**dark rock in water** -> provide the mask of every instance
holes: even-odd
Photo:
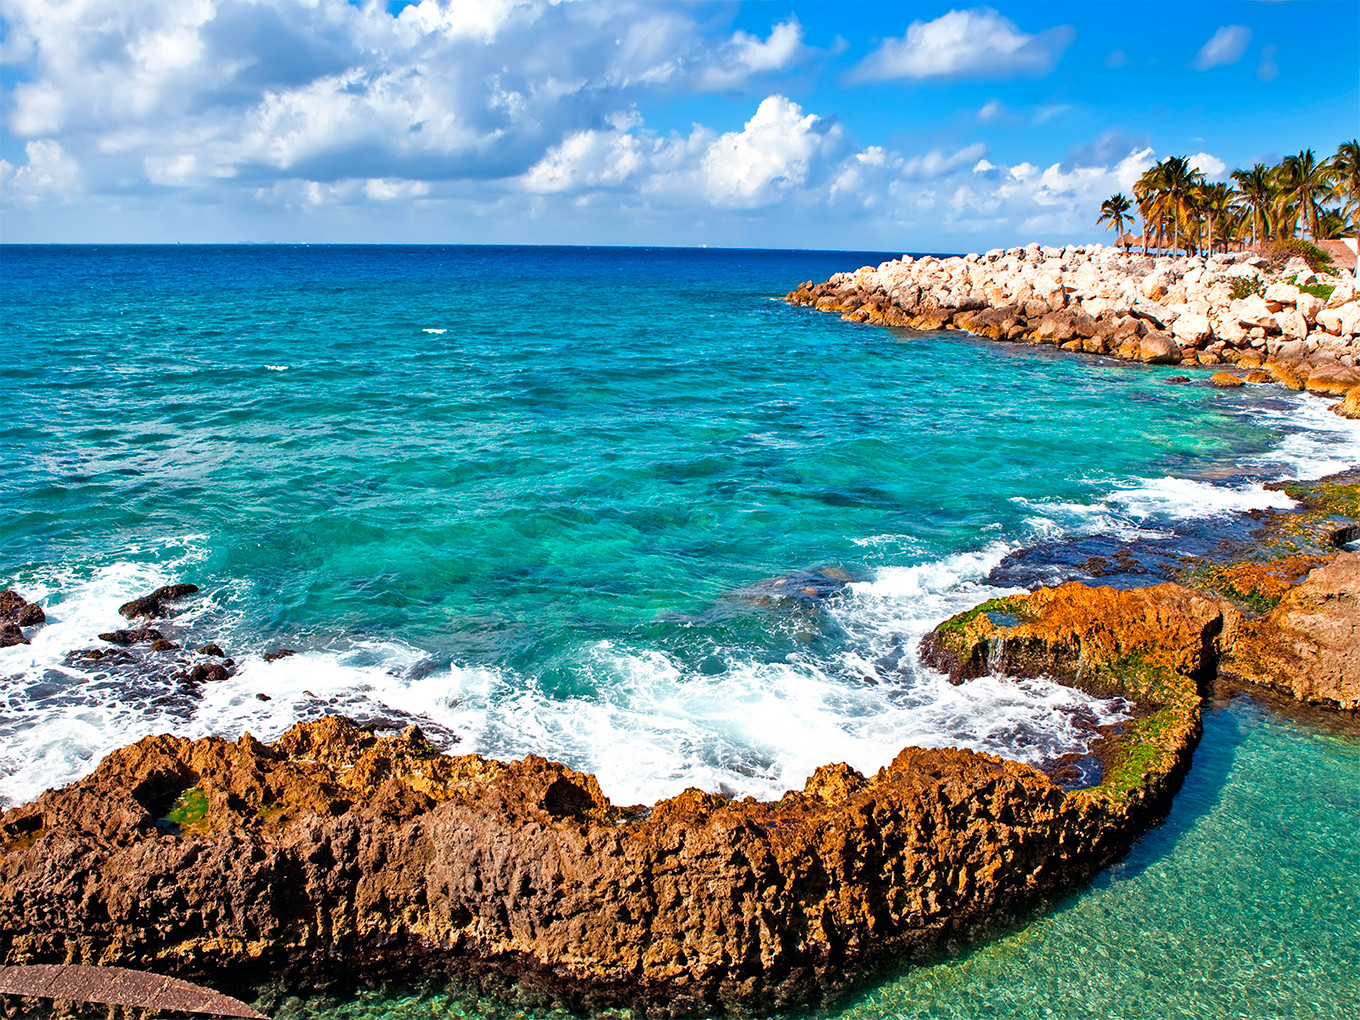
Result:
[[[850,583],[850,575],[838,567],[827,567],[818,569],[798,571],[767,580],[742,591],[740,595],[759,605],[769,606],[798,605],[809,606],[823,601],[839,593]]]
[[[135,629],[122,629],[111,632],[100,633],[98,637],[102,640],[125,647],[140,643],[155,642],[165,640],[164,636],[160,631],[153,628],[137,628]]]
[[[261,701],[267,702],[272,700],[271,696],[261,692],[262,693],[257,693],[256,698]]]
[[[29,602],[20,594],[10,589],[0,590],[0,623],[7,623],[22,627],[35,625],[45,621],[45,614],[41,606]],[[9,644],[27,643],[20,634],[20,641],[11,640]],[[0,642],[5,640],[0,637]],[[0,647],[6,646],[0,643]]]
[[[273,652],[265,653],[262,658],[266,662],[272,662],[277,660],[295,655],[296,651],[292,649],[285,648],[281,648]]]
[[[208,643],[196,649],[199,654],[209,655],[221,658],[225,658],[225,654],[221,648],[215,643]]]
[[[1164,384],[1184,384],[1190,382],[1190,377],[1183,375],[1172,375],[1164,380]]]
[[[0,621],[0,648],[29,643],[18,623],[7,621]]]
[[[138,617],[155,618],[169,615],[165,603],[176,600],[197,592],[199,587],[188,583],[163,586],[149,594],[130,601],[119,608],[119,613],[129,620]]]
[[[217,682],[229,679],[232,675],[231,671],[225,666],[216,663],[196,664],[190,671],[185,678],[188,682],[195,684],[206,682]]]
[[[151,645],[152,652],[161,652],[175,650],[179,649],[180,646],[162,637],[154,640]]]

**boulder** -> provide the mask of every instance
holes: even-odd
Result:
[[[1300,699],[1348,709],[1360,708],[1360,553],[1342,552],[1329,564],[1314,569],[1302,583],[1287,592],[1276,607],[1261,619],[1244,622],[1229,654],[1221,661],[1220,668],[1229,675],[1286,692]]]
[[[1301,292],[1298,287],[1284,282],[1276,282],[1267,287],[1263,295],[1265,302],[1281,306],[1288,305],[1294,305],[1297,301]]]
[[[1343,400],[1332,407],[1333,412],[1350,419],[1360,419],[1360,386],[1356,386],[1347,391]]]
[[[1316,368],[1308,377],[1304,388],[1309,392],[1321,395],[1334,396],[1345,396],[1353,387],[1360,386],[1360,371],[1334,362]]]
[[[1240,388],[1244,386],[1244,381],[1242,377],[1232,373],[1219,371],[1212,374],[1209,381],[1211,386],[1222,389],[1229,389]]]
[[[133,619],[137,617],[156,618],[168,615],[168,610],[165,604],[195,593],[199,590],[195,584],[174,584],[159,588],[149,594],[130,601],[120,606],[119,613],[127,619]]]
[[[1322,299],[1314,295],[1301,292],[1294,306],[1308,324],[1312,324],[1316,320],[1317,314],[1325,307]]]
[[[1289,307],[1274,314],[1274,318],[1277,328],[1285,337],[1293,339],[1301,339],[1306,337],[1308,333],[1307,323],[1302,315],[1295,308]]]
[[[1210,339],[1213,335],[1211,326],[1208,319],[1205,315],[1194,312],[1188,312],[1177,317],[1171,327],[1171,331],[1176,340],[1183,345],[1196,346]]]
[[[1182,352],[1170,333],[1155,330],[1138,339],[1136,360],[1150,364],[1179,364],[1182,359]]]

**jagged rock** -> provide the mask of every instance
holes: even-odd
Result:
[[[0,590],[0,623],[12,624],[17,628],[32,626],[45,622],[45,613],[40,605],[28,602],[22,595],[10,589]],[[0,637],[0,647],[5,647],[7,639],[10,644],[28,643],[19,630],[19,639]]]
[[[1242,377],[1232,373],[1226,372],[1216,372],[1211,375],[1209,382],[1212,387],[1223,389],[1241,388],[1245,384]]]
[[[119,613],[129,620],[137,617],[156,618],[168,615],[165,603],[182,598],[199,590],[195,584],[175,584],[161,587],[149,594],[130,601],[119,607]]]
[[[1332,407],[1334,412],[1344,417],[1352,419],[1360,419],[1360,386],[1356,386],[1347,391],[1343,400]]]
[[[116,631],[102,633],[97,636],[102,640],[117,645],[125,647],[140,643],[152,643],[165,640],[163,633],[156,629],[143,627],[132,629],[121,629]]]
[[[6,962],[136,963],[159,971],[214,980],[269,973],[273,980],[312,990],[339,976],[494,971],[530,991],[586,1010],[612,1005],[670,1015],[819,1003],[872,961],[935,947],[1083,878],[1125,849],[1165,808],[1191,752],[1198,726],[1198,692],[1189,680],[1140,674],[1130,679],[1157,728],[1106,736],[1107,778],[1098,786],[1066,792],[1029,766],[958,749],[907,749],[872,777],[831,764],[777,802],[731,801],[693,789],[643,810],[610,804],[594,777],[533,756],[507,763],[439,754],[415,727],[380,738],[337,716],[295,726],[274,743],[151,736],[108,756],[89,778],[0,815],[0,954]]]
[[[233,674],[225,664],[207,663],[194,665],[187,675],[182,677],[190,683],[197,684],[208,682],[219,682],[230,678]]]
[[[0,648],[16,646],[22,644],[29,644],[28,640],[24,635],[18,623],[7,620],[0,620]]]
[[[1283,691],[1301,699],[1352,709],[1360,707],[1360,553],[1342,552],[1329,564],[1315,568],[1302,583],[1288,591],[1273,610],[1263,617],[1241,623],[1241,633],[1222,663],[1222,669],[1236,677]]]
[[[208,643],[196,649],[199,654],[209,655],[221,658],[225,656],[225,652],[215,643]]]
[[[1309,392],[1321,395],[1344,396],[1354,387],[1360,386],[1360,373],[1356,369],[1334,363],[1318,368],[1308,376],[1304,388]]]
[[[296,654],[295,650],[287,648],[280,648],[272,652],[265,653],[262,657],[264,662],[273,662]]]

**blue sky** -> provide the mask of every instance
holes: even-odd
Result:
[[[602,3],[292,0],[0,0],[0,241],[217,242],[221,241],[650,244],[962,251],[1037,240],[1048,243],[1108,239],[1094,224],[1100,202],[1164,155],[1188,155],[1211,177],[1308,147],[1329,155],[1360,126],[1360,5],[1353,0],[1231,3],[1008,3],[971,7],[932,3]]]

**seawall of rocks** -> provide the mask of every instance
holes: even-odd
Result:
[[[785,295],[786,302],[838,313],[852,321],[929,330],[953,328],[996,340],[1054,345],[1064,349],[1156,364],[1225,366],[1269,372],[1268,378],[1293,388],[1342,397],[1360,384],[1360,303],[1353,274],[1317,275],[1299,258],[1272,272],[1264,258],[1235,254],[1173,258],[1144,256],[1101,246],[1044,247],[1035,245],[951,258],[902,258],[836,275],[821,283],[807,282]]]

